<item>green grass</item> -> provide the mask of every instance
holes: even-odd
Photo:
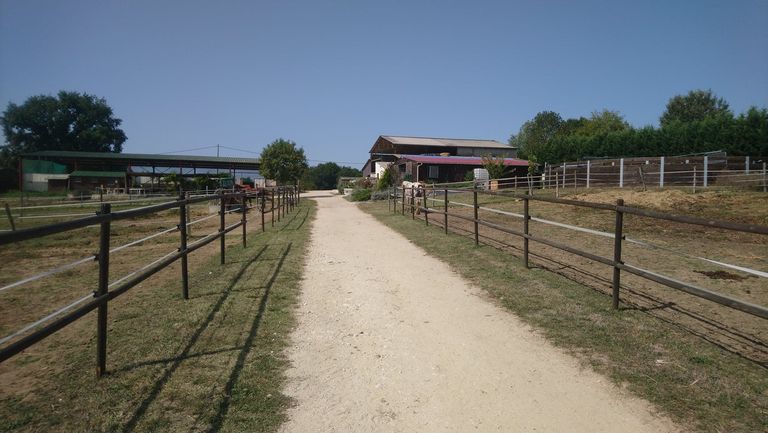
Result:
[[[638,309],[624,308],[617,311],[612,309],[610,298],[604,294],[541,268],[524,269],[519,258],[489,246],[475,247],[472,239],[452,233],[445,236],[440,227],[434,225],[425,231],[423,220],[416,220],[389,212],[385,203],[367,203],[360,207],[434,256],[447,262],[465,278],[487,291],[498,304],[511,311],[538,330],[549,341],[573,354],[585,365],[608,377],[618,385],[649,401],[688,431],[768,431],[768,370],[764,367],[721,349],[671,324],[662,321]]]
[[[190,300],[181,299],[177,263],[109,304],[107,375],[99,380],[95,376],[95,321],[92,313],[0,366],[0,431],[207,431],[276,431],[285,418],[285,411],[292,401],[281,392],[288,363],[285,352],[289,334],[295,323],[294,308],[297,301],[310,222],[314,214],[314,202],[307,200],[273,227],[268,227],[266,233],[251,233],[246,249],[239,245],[227,247],[227,263],[221,267],[216,249],[198,251],[192,254],[209,254],[203,265],[190,271]]]

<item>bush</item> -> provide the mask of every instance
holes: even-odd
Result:
[[[378,190],[372,193],[370,199],[373,200],[384,200],[388,199],[389,194],[389,190],[383,189],[385,190]]]
[[[367,201],[371,199],[371,190],[369,189],[356,189],[352,192],[351,197],[351,201]]]

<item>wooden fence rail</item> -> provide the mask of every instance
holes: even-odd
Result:
[[[92,299],[87,299],[75,309],[52,320],[40,328],[26,334],[0,349],[0,362],[3,362],[94,310],[98,309],[97,324],[97,375],[102,376],[106,370],[107,324],[109,302],[181,258],[182,298],[189,299],[187,255],[219,238],[221,263],[225,263],[225,235],[242,226],[242,243],[246,246],[247,210],[258,209],[261,215],[261,226],[264,230],[264,214],[278,209],[278,216],[293,209],[299,198],[299,190],[294,187],[277,187],[269,189],[263,189],[257,193],[224,193],[191,198],[182,194],[175,201],[112,213],[110,203],[102,204],[98,214],[88,217],[15,231],[0,233],[0,246],[13,244],[28,240],[94,225],[100,225],[98,253],[96,257],[99,267],[98,289],[94,291]],[[174,208],[179,209],[179,224],[180,240],[178,250],[109,285],[110,234],[111,222],[146,215]],[[190,204],[212,200],[220,201],[220,222],[218,230],[192,243],[187,245],[187,209]],[[225,215],[235,211],[242,212],[241,220],[226,226]],[[247,200],[255,198],[259,201],[256,206],[248,207]],[[270,202],[270,208],[265,207],[267,198]]]
[[[622,261],[622,250],[623,242],[626,238],[623,233],[624,224],[623,219],[624,214],[631,214],[649,218],[762,235],[768,235],[768,226],[714,220],[690,216],[683,216],[625,206],[621,199],[614,205],[556,198],[532,196],[526,193],[521,195],[502,191],[485,191],[474,189],[456,189],[442,188],[444,209],[416,205],[413,198],[424,196],[426,201],[426,190],[417,188],[402,188],[390,189],[389,198],[394,204],[390,207],[396,214],[398,201],[402,202],[402,212],[404,216],[406,202],[411,197],[410,204],[415,216],[416,211],[425,213],[425,220],[429,225],[428,214],[444,214],[445,233],[448,234],[448,216],[473,223],[474,244],[479,244],[479,225],[523,238],[523,262],[525,267],[529,268],[529,240],[552,247],[613,267],[612,288],[612,307],[618,309],[620,300],[620,292],[621,270],[635,275],[655,282],[764,319],[768,319],[768,308],[741,300],[651,271],[627,264]],[[583,207],[609,211],[615,214],[614,232],[604,234],[614,238],[613,258],[602,257],[540,236],[529,234],[530,201],[542,201],[561,205]],[[523,231],[517,230],[479,218],[477,194],[483,194],[523,200],[523,214],[519,215],[523,220]],[[473,201],[472,205],[460,204],[473,208],[473,217],[449,212],[449,201],[448,197],[450,193],[472,194]],[[573,225],[559,223],[560,226],[584,232],[592,231]],[[411,189],[410,193],[406,193],[406,189]]]

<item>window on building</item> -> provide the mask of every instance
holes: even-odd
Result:
[[[439,166],[434,166],[434,165],[428,167],[428,178],[433,179],[437,179],[439,175]]]

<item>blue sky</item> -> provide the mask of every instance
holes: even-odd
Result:
[[[376,137],[382,134],[494,139],[505,141],[540,110],[553,110],[565,117],[576,117],[606,108],[620,111],[633,126],[656,125],[669,97],[697,88],[710,89],[728,101],[737,114],[752,105],[768,107],[768,1],[384,1],[82,1],[0,0],[0,106],[23,102],[28,96],[74,89],[107,98],[128,137],[124,152],[164,153],[220,144],[257,153],[278,136],[294,140],[305,149],[312,164],[322,161],[350,162],[359,168]],[[224,148],[222,155],[255,156]],[[189,153],[215,155],[214,148]]]

